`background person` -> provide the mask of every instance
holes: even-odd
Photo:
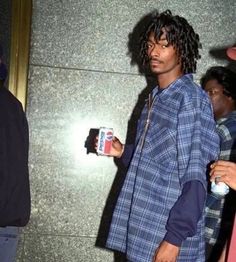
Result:
[[[236,161],[236,100],[236,74],[227,68],[220,66],[216,66],[209,68],[201,80],[201,84],[203,88],[208,94],[212,102],[213,110],[217,125],[217,129],[220,139],[220,152],[219,159]],[[234,192],[232,192],[224,197],[213,193],[209,191],[206,203],[206,244],[208,261],[216,261],[221,252],[220,252],[231,233],[235,210]]]
[[[28,166],[28,148],[29,142],[27,121],[21,103],[3,86],[7,76],[7,70],[5,65],[0,58],[0,262],[14,262],[16,254],[19,235],[19,227],[25,226],[28,223],[30,215],[30,192]]]
[[[210,173],[211,179],[211,181],[215,181],[216,177],[217,177],[218,182],[223,182],[233,189],[236,190],[236,164],[228,161],[218,161],[211,165],[211,169],[212,169]],[[231,239],[227,256],[226,260],[226,245],[223,251],[219,260],[219,262],[224,262],[227,260],[227,262],[234,262],[236,257],[236,218],[235,216],[234,223]],[[229,47],[226,52],[229,58],[233,60],[236,60],[236,47]]]
[[[216,177],[217,177],[218,182],[223,182],[225,183],[234,190],[236,190],[236,164],[228,161],[222,161],[220,160],[211,165],[211,170],[210,174],[211,178],[211,181],[215,181]],[[227,254],[226,246],[222,253],[221,258],[218,260],[223,262],[227,261],[228,262],[235,262],[236,254],[236,218],[235,216],[233,229],[229,247],[228,255],[225,254]],[[227,256],[227,260],[226,261],[226,256]]]

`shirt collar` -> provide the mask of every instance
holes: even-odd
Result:
[[[193,75],[191,74],[186,74],[178,78],[167,87],[163,89],[162,89],[158,86],[155,87],[152,92],[152,96],[153,98],[157,95],[158,95],[160,99],[164,99],[168,97],[173,91],[177,91],[178,90],[182,87],[182,83],[186,81],[193,80]]]
[[[216,121],[217,125],[219,125],[225,121],[231,116],[235,117],[236,119],[236,110],[235,110],[231,112],[225,116],[220,118],[217,120]]]

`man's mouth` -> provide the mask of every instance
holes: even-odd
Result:
[[[163,63],[163,62],[157,59],[150,59],[150,64],[153,65],[158,65]]]

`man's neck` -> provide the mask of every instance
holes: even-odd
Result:
[[[232,105],[231,107],[229,106],[230,107],[225,107],[225,109],[222,113],[221,111],[221,114],[217,115],[215,115],[215,119],[218,120],[227,116],[231,113],[236,110],[235,106]]]
[[[167,88],[170,84],[174,82],[178,79],[183,76],[183,73],[181,72],[175,73],[171,73],[171,72],[167,74],[165,73],[166,74],[161,74],[157,75],[157,81],[160,88],[163,89]]]

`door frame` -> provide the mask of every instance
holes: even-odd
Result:
[[[32,0],[12,0],[11,21],[11,47],[10,52],[9,75],[9,90],[19,99],[23,106],[24,110],[26,109],[27,95],[28,71],[29,65],[30,41],[31,26],[32,8]]]

